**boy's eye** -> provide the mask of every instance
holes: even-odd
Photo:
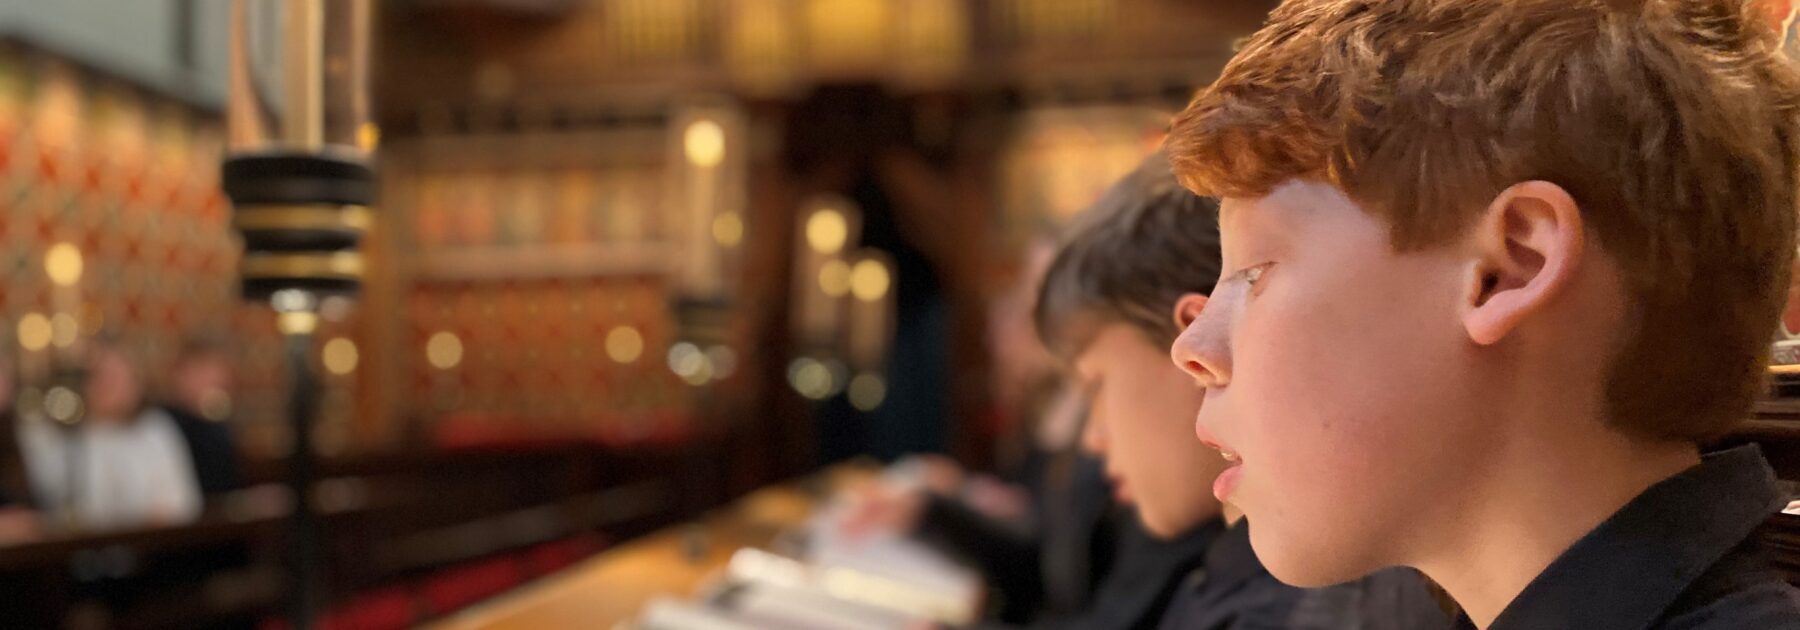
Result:
[[[1264,266],[1257,266],[1245,270],[1245,281],[1253,287],[1260,279],[1266,267]]]
[[[1275,263],[1269,262],[1242,269],[1238,274],[1250,289],[1252,296],[1256,294],[1259,282],[1268,269]]]

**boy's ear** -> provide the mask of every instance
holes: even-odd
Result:
[[[1174,307],[1172,317],[1178,334],[1186,329],[1200,315],[1208,300],[1208,296],[1198,293],[1186,293],[1179,298]]]
[[[1500,193],[1477,222],[1470,240],[1475,255],[1466,291],[1462,321],[1472,341],[1487,346],[1502,340],[1526,318],[1539,310],[1572,281],[1581,265],[1585,242],[1584,221],[1572,196],[1559,185],[1543,181],[1530,181],[1517,184]]]

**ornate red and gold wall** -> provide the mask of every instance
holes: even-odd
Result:
[[[18,364],[25,399],[43,379],[50,355],[101,335],[115,337],[135,354],[152,380],[189,335],[228,337],[242,369],[233,407],[247,448],[261,453],[280,453],[286,436],[280,430],[278,342],[270,317],[238,301],[235,268],[239,250],[229,229],[229,208],[217,185],[223,137],[220,115],[87,70],[49,54],[21,45],[0,45],[0,217],[0,306],[6,361]],[[47,254],[59,245],[74,247],[78,279],[71,288],[58,288],[47,268]]]

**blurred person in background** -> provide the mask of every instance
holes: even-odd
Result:
[[[1167,348],[1184,324],[1202,312],[1221,270],[1216,201],[1195,196],[1176,182],[1166,159],[1157,154],[1120,182],[1078,219],[1045,274],[1032,315],[1044,343],[1068,366],[1090,402],[1082,446],[1103,459],[1118,502],[1134,516],[1120,532],[1117,559],[1089,604],[1076,615],[1030,625],[1033,629],[1134,630],[1226,630],[1236,628],[1449,628],[1450,620],[1416,571],[1383,572],[1357,583],[1310,591],[1281,584],[1261,565],[1249,544],[1249,525],[1211,492],[1208,483],[1229,465],[1193,435],[1192,420],[1205,394],[1168,360]]]
[[[994,362],[993,395],[1004,424],[1000,475],[972,473],[946,457],[930,455],[909,457],[897,464],[890,478],[861,489],[851,499],[852,509],[841,524],[850,535],[884,532],[910,536],[976,567],[984,576],[1001,622],[1022,623],[1070,615],[1084,608],[1112,560],[1116,523],[1099,461],[1079,450],[1077,442],[1086,413],[1086,402],[1033,333],[1031,310],[1039,282],[1057,247],[1053,234],[1046,232],[1030,243],[1017,280],[993,299],[988,310],[988,347]]]
[[[179,428],[167,412],[144,404],[144,382],[138,366],[129,352],[111,340],[97,340],[89,347],[83,418],[72,426],[61,426],[42,416],[24,419],[18,429],[29,479],[41,506],[66,510],[79,528],[108,529],[182,524],[196,518],[201,509],[201,497],[191,458]]]
[[[0,358],[0,546],[33,539],[39,535],[41,528],[40,520],[30,501],[30,491],[20,447],[15,434],[17,382],[12,361]]]
[[[214,339],[197,337],[185,342],[170,371],[166,398],[161,407],[174,421],[181,433],[192,459],[192,465],[202,494],[208,497],[243,488],[240,458],[229,420],[232,413],[234,366],[224,344]]]

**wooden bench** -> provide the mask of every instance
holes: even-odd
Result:
[[[628,451],[584,442],[478,449],[438,449],[324,459],[314,494],[321,517],[326,609],[320,618],[356,620],[337,625],[378,628],[411,608],[407,626],[450,612],[598,552],[603,541],[626,539],[687,517],[681,448],[638,448]],[[70,618],[90,618],[112,628],[243,627],[282,616],[285,576],[281,564],[286,518],[283,462],[252,462],[246,470],[252,489],[212,501],[200,521],[181,527],[54,537],[22,545],[0,548],[0,592],[0,627],[63,627]]]

